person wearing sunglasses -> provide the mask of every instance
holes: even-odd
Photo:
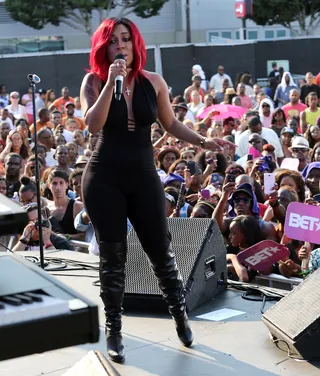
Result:
[[[298,172],[302,172],[309,162],[309,150],[310,152],[309,142],[303,137],[299,136],[295,136],[292,140],[292,146],[287,149],[292,153],[292,157],[298,159],[299,161]]]
[[[266,98],[262,100],[259,107],[259,114],[261,122],[263,126],[263,127],[270,128],[272,124],[272,115],[274,111],[274,105],[272,101],[268,98]]]
[[[277,241],[277,237],[275,229],[271,223],[265,221],[261,218],[257,198],[250,183],[243,183],[236,188],[235,182],[229,181],[228,174],[222,189],[222,194],[220,200],[217,205],[212,216],[216,220],[221,232],[225,238],[227,243],[229,244],[230,225],[233,219],[240,215],[248,215],[255,218],[259,225],[261,232],[266,239]],[[225,207],[229,204],[228,212],[225,216]]]

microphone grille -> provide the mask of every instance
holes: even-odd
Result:
[[[117,54],[115,58],[115,60],[120,59],[125,60],[125,58],[123,54]]]

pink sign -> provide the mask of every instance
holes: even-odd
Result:
[[[285,158],[282,162],[280,167],[282,168],[291,170],[298,171],[299,161],[297,158]]]
[[[292,239],[299,240],[311,243],[320,244],[320,207],[305,204],[296,202],[293,202],[289,204],[286,215],[285,227],[284,231],[285,231],[286,236]]]
[[[284,246],[270,240],[266,240],[261,242],[239,253],[237,257],[240,263],[244,264],[254,270],[258,271],[262,271],[266,270],[272,266],[276,262],[289,256],[290,254],[289,250]]]
[[[252,155],[253,159],[260,158],[262,155],[258,150],[251,146],[249,149],[248,154],[251,155]]]

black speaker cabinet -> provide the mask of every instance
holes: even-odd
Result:
[[[168,224],[169,230],[172,236],[172,248],[175,254],[178,267],[182,276],[184,285],[187,308],[189,312],[210,299],[225,289],[225,287],[217,282],[223,280],[225,283],[227,278],[226,263],[226,250],[221,233],[215,220],[210,219],[168,218]],[[154,310],[167,310],[167,304],[163,301],[161,292],[147,257],[133,228],[128,235],[128,251],[126,269],[126,282],[124,302],[124,308]]]
[[[320,269],[313,273],[304,281],[272,307],[264,314],[262,319],[268,328],[278,347],[302,358],[308,360],[320,359],[320,287]]]

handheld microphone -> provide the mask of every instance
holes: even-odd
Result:
[[[115,99],[119,101],[120,101],[123,90],[123,78],[125,78],[121,75],[119,75],[115,77],[115,86],[114,90],[115,94]],[[116,54],[115,60],[123,60],[125,63],[125,59],[124,55],[120,54],[118,54],[117,56]]]
[[[29,81],[33,84],[37,84],[41,82],[41,81],[40,77],[35,74],[28,74],[27,77]]]

